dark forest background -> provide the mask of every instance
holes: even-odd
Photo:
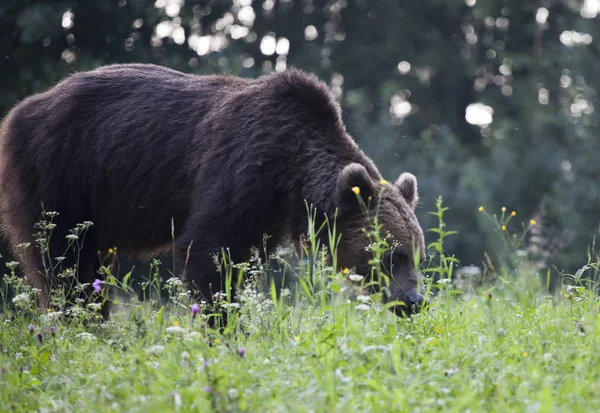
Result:
[[[4,116],[17,101],[31,94],[45,90],[70,73],[117,62],[150,62],[193,73],[228,73],[251,77],[293,66],[314,72],[329,84],[342,104],[347,128],[367,154],[374,159],[386,178],[394,179],[405,170],[418,176],[422,201],[418,214],[425,229],[435,225],[434,217],[427,214],[440,194],[451,209],[445,214],[449,227],[461,233],[448,239],[447,249],[461,260],[461,265],[481,265],[486,250],[493,255],[500,248],[489,222],[476,210],[480,205],[497,214],[502,206],[517,211],[517,222],[538,221],[527,251],[541,269],[553,266],[572,273],[586,262],[586,250],[600,230],[600,140],[598,134],[600,114],[596,112],[600,75],[600,0],[202,0],[71,0],[59,1],[1,0],[0,5],[0,116]]]

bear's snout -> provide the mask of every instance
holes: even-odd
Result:
[[[389,300],[391,301],[397,301],[400,303],[390,308],[396,315],[401,317],[405,316],[409,316],[413,314],[419,313],[427,302],[427,300],[424,295],[420,293],[417,289],[400,294],[396,297]]]

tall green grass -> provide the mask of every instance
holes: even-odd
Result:
[[[369,295],[364,291],[370,280],[348,271],[335,271],[335,254],[339,236],[333,219],[316,228],[316,216],[311,209],[307,244],[297,259],[277,258],[288,277],[281,291],[269,276],[271,263],[263,260],[257,251],[249,263],[232,263],[226,250],[219,256],[227,285],[237,290],[235,302],[227,292],[219,297],[214,307],[193,300],[177,278],[161,270],[161,263],[155,260],[141,285],[133,286],[131,272],[119,277],[110,273],[110,266],[102,267],[106,280],[98,297],[115,301],[110,322],[101,320],[98,305],[71,295],[66,287],[53,295],[54,311],[41,315],[35,304],[35,292],[18,278],[18,263],[9,263],[2,281],[3,308],[0,320],[0,410],[14,412],[97,412],[101,411],[162,412],[166,411],[205,412],[384,412],[477,412],[562,412],[600,411],[600,303],[597,296],[598,257],[591,248],[586,265],[572,275],[563,273],[556,291],[548,290],[547,273],[536,273],[523,252],[531,222],[513,234],[506,224],[507,215],[488,215],[493,229],[507,241],[505,258],[487,259],[486,272],[465,279],[455,258],[445,250],[445,238],[458,235],[447,229],[444,217],[445,208],[440,198],[434,212],[439,224],[429,232],[434,238],[428,247],[428,264],[422,269],[431,303],[421,313],[408,318],[397,318],[382,303],[381,294],[385,293],[385,277],[380,275],[378,258],[390,245],[379,234],[376,221],[372,224],[373,278],[381,280],[382,292]],[[227,314],[220,329],[209,328],[206,314]],[[320,231],[327,231],[329,242],[322,246],[318,240]],[[73,289],[86,290],[70,277]],[[115,251],[101,258],[112,261]],[[194,313],[192,305],[197,303],[202,311]]]

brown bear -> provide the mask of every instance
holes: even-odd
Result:
[[[21,253],[26,277],[42,291],[42,306],[47,305],[49,284],[44,274],[50,261],[67,250],[69,230],[85,220],[93,222],[76,253],[65,254],[63,266],[77,265],[77,277],[81,283],[90,283],[99,277],[97,251],[115,246],[130,255],[152,255],[173,248],[188,287],[208,299],[223,286],[212,255],[224,247],[229,248],[233,262],[248,260],[251,247],[263,245],[263,234],[268,234],[267,253],[281,243],[299,238],[306,232],[308,218],[305,201],[315,207],[321,216],[336,217],[341,238],[337,263],[366,276],[370,275],[372,253],[365,249],[369,241],[363,229],[367,224],[367,216],[358,204],[357,187],[365,204],[383,192],[378,214],[383,233],[389,233],[401,247],[394,250],[389,299],[403,301],[408,312],[423,302],[413,247],[424,253],[424,236],[413,211],[417,203],[417,185],[414,176],[405,172],[395,183],[386,184],[373,162],[359,149],[342,124],[340,107],[326,86],[314,76],[295,69],[251,79],[228,76],[202,76],[186,74],[155,65],[119,64],[70,75],[50,90],[29,97],[12,109],[0,128],[0,211],[3,229],[15,253]],[[33,241],[34,224],[42,219],[45,211],[57,211],[47,260],[32,246],[24,251],[18,244]]]

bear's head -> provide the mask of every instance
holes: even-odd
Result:
[[[374,253],[368,246],[374,241],[369,235],[376,215],[380,236],[385,239],[391,248],[381,256],[381,271],[389,276],[389,289],[383,295],[385,302],[396,301],[401,303],[391,308],[396,314],[401,315],[414,313],[420,309],[425,299],[422,293],[421,276],[418,268],[425,254],[424,236],[414,212],[418,199],[416,178],[412,174],[403,173],[395,183],[372,179],[364,165],[353,163],[348,165],[339,173],[337,181],[338,229],[342,235],[338,249],[338,267],[353,268],[355,272],[368,278],[372,273]]]

